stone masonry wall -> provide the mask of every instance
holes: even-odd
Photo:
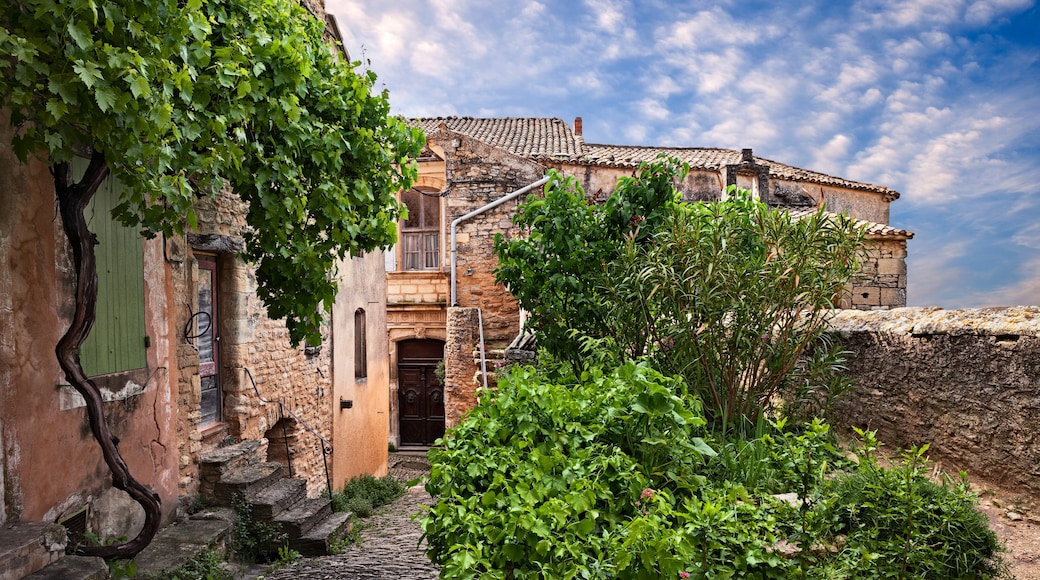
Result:
[[[479,347],[478,320],[477,308],[450,307],[447,312],[446,332],[447,336],[444,353],[445,367],[445,426],[449,429],[457,425],[465,413],[474,407],[477,401],[476,395],[480,370],[478,362],[474,360],[473,352]]]
[[[907,249],[906,239],[874,237],[866,240],[866,255],[861,268],[860,277],[852,283],[847,302],[843,306],[861,310],[880,310],[906,306],[907,270],[906,263]]]
[[[857,392],[838,403],[834,416],[836,423],[878,430],[878,437],[894,448],[930,442],[929,455],[948,469],[965,469],[975,477],[1040,494],[1040,340],[1040,306],[957,311],[934,308],[900,308],[887,311],[838,311],[830,326],[852,353],[847,372],[856,380]]]
[[[198,260],[184,237],[170,240],[168,249],[174,280],[178,364],[180,369],[176,395],[179,408],[178,443],[181,495],[193,496],[198,486],[198,456],[203,451],[217,446],[229,439],[274,439],[269,447],[269,459],[285,461],[285,444],[280,421],[285,423],[291,452],[293,475],[308,478],[308,491],[313,495],[325,487],[325,476],[319,440],[287,413],[281,411],[277,402],[281,401],[322,436],[331,441],[331,377],[330,348],[326,345],[319,349],[291,348],[284,322],[269,319],[257,295],[254,269],[239,256],[228,252],[218,252],[218,279],[220,331],[220,378],[223,395],[223,422],[200,429],[201,384],[198,369],[198,353],[190,335],[189,313],[198,311],[196,285]],[[204,200],[198,205],[199,233],[225,236],[241,242],[246,205],[232,195],[222,195],[214,200]],[[260,394],[268,403],[260,402],[246,369],[254,378]]]
[[[493,252],[494,234],[507,232],[512,226],[511,218],[518,204],[526,195],[500,206],[460,224],[457,231],[457,302],[459,306],[482,308],[485,340],[493,344],[508,344],[519,331],[519,310],[515,300],[501,284],[495,284],[493,270],[498,264]],[[513,156],[480,142],[453,133],[438,133],[430,137],[444,148],[447,179],[454,189],[446,199],[444,222],[450,235],[450,224],[453,220],[540,179],[545,170],[536,163]],[[450,278],[450,253],[446,269]]]

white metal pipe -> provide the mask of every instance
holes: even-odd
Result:
[[[550,176],[545,176],[539,180],[498,199],[488,204],[470,212],[456,219],[451,222],[451,295],[450,306],[457,306],[457,295],[456,291],[457,275],[456,269],[457,265],[457,228],[459,224],[489,210],[494,208],[548,182]]]

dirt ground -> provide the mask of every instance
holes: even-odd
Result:
[[[1009,550],[1004,556],[1012,574],[1019,580],[1040,580],[1040,499],[1011,491],[1005,490],[983,481],[973,481],[973,487],[980,493],[980,502],[979,509],[989,518],[991,527]]]

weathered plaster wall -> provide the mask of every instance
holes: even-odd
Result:
[[[83,406],[61,389],[64,381],[54,353],[56,342],[67,327],[72,310],[73,274],[55,203],[53,182],[45,166],[36,161],[21,165],[10,153],[7,122],[0,122],[0,262],[0,410],[3,479],[4,521],[54,521],[94,501],[106,507],[95,511],[93,529],[112,535],[132,535],[143,514],[123,493],[111,489],[111,477],[89,429]],[[172,300],[169,276],[162,262],[162,246],[157,240],[144,243],[146,332],[153,341],[146,355],[148,378],[144,385],[124,390],[104,406],[114,435],[121,440],[120,450],[133,476],[159,493],[165,516],[172,514],[176,497],[176,462],[167,451],[175,446],[174,412],[170,396],[170,381],[175,381],[166,310]]]
[[[220,297],[220,377],[223,396],[223,421],[216,425],[201,427],[201,390],[198,352],[193,341],[186,336],[191,312],[198,311],[196,284],[199,263],[187,238],[171,240],[168,250],[171,257],[177,308],[173,310],[176,318],[178,365],[181,372],[176,399],[180,410],[177,445],[180,470],[179,488],[183,496],[193,495],[198,490],[198,455],[219,445],[227,438],[254,439],[274,438],[269,447],[269,459],[287,462],[281,421],[287,428],[293,475],[308,478],[308,491],[313,495],[325,488],[325,472],[320,442],[297,421],[278,407],[279,400],[327,440],[332,438],[330,408],[332,404],[331,347],[307,351],[304,345],[292,348],[284,322],[270,319],[257,295],[254,268],[235,253],[225,252],[218,255],[218,289]],[[199,234],[219,235],[241,241],[245,225],[246,206],[240,199],[223,193],[215,199],[201,201],[198,207]],[[249,377],[250,373],[256,382],[256,390]]]
[[[946,468],[967,470],[974,476],[1040,494],[1040,372],[1040,306],[956,311],[933,308],[902,308],[877,312],[838,311],[831,325],[853,355],[848,363],[849,375],[857,380],[857,392],[839,404],[834,414],[838,423],[878,430],[878,436],[892,447],[931,442],[930,456]]]
[[[382,252],[373,252],[341,264],[337,297],[333,312],[333,388],[330,412],[333,419],[333,444],[335,449],[331,483],[338,489],[351,478],[364,474],[385,475],[388,469],[389,403],[389,378],[386,306],[386,282]],[[356,377],[355,342],[355,314],[359,308],[365,311],[367,377]],[[351,408],[343,408],[340,401],[350,401]]]

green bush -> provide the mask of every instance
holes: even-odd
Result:
[[[740,574],[759,573],[780,578],[771,572],[783,562],[766,548],[774,541],[770,511],[757,510],[744,488],[738,485],[711,486],[701,473],[708,458],[714,455],[697,398],[689,397],[681,380],[666,378],[644,364],[628,363],[609,375],[592,368],[578,381],[547,381],[531,368],[514,369],[495,391],[485,393],[481,401],[440,449],[430,450],[431,471],[426,490],[439,499],[421,519],[430,555],[448,577],[504,578],[530,576],[558,578],[588,577],[663,578],[706,567]]]
[[[962,488],[936,486],[922,477],[921,462],[912,480],[903,469],[882,469],[870,453],[861,453],[858,466],[836,447],[827,424],[819,420],[790,428],[782,421],[760,426],[760,432],[745,439],[730,431],[725,439],[712,437],[697,397],[688,393],[682,379],[665,377],[645,363],[627,363],[610,373],[591,368],[578,379],[559,369],[548,372],[516,367],[500,379],[498,390],[483,392],[478,405],[445,439],[444,448],[430,450],[431,470],[426,489],[438,500],[420,519],[431,559],[451,578],[921,578],[994,578],[1002,571],[996,540],[973,509],[974,498]],[[795,493],[797,506],[772,494]]]
[[[821,520],[828,524],[828,535],[846,537],[846,547],[836,558],[835,567],[847,570],[868,569],[876,578],[991,578],[1006,574],[1006,567],[1000,556],[1003,548],[984,515],[974,508],[978,497],[971,491],[964,473],[958,481],[945,476],[938,484],[929,479],[925,457],[926,445],[903,452],[901,464],[889,469],[881,469],[874,460],[862,461],[858,469],[828,481],[821,492],[825,497]],[[869,447],[874,441],[872,434],[864,434]]]
[[[337,512],[350,512],[360,518],[369,517],[374,509],[392,502],[403,495],[405,490],[401,483],[389,476],[378,478],[367,474],[352,479],[346,483],[342,492],[332,494],[333,510]]]

